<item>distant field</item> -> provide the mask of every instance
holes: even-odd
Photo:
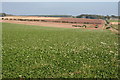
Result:
[[[110,22],[120,22],[120,20],[107,20]]]
[[[117,30],[118,30],[119,26],[117,25],[112,25],[112,29],[113,28]]]
[[[2,68],[3,74],[3,78],[14,78],[24,76],[22,77],[31,78],[116,78],[118,75],[118,66],[117,62],[118,52],[118,36],[115,34],[107,30],[95,30],[75,29],[45,27],[17,24],[3,23],[3,70]]]

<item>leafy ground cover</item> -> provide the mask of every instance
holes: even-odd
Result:
[[[118,75],[118,65],[117,61],[118,57],[118,36],[108,30],[96,30],[76,29],[58,28],[46,27],[34,26],[18,24],[3,23],[3,31],[2,29],[3,35],[3,49],[2,47],[3,55],[3,70],[2,68],[3,74],[3,78],[14,78],[18,77],[35,78],[116,78]]]

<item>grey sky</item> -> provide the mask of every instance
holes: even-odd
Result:
[[[88,14],[93,14],[108,15],[117,15],[118,13],[118,3],[116,2],[3,2],[2,4],[2,8],[3,12],[10,14],[21,15],[73,15]]]
[[[3,2],[116,2],[120,1],[120,0],[0,0]]]

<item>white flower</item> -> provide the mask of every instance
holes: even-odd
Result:
[[[53,47],[49,46],[50,49],[53,49],[51,48]]]
[[[91,50],[91,48],[86,48],[89,50]]]
[[[110,53],[115,53],[112,51],[110,51]]]
[[[19,75],[19,77],[22,77],[22,75]]]
[[[105,44],[107,43],[101,42],[101,44]]]
[[[28,55],[27,57],[29,57]]]

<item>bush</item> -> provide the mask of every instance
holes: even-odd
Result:
[[[106,27],[106,29],[110,29],[112,27],[110,26],[108,27]]]
[[[77,27],[77,25],[72,25],[73,27]]]
[[[86,28],[86,25],[81,26],[84,27]]]
[[[108,24],[105,24],[106,27]]]
[[[77,27],[81,27],[79,24]]]
[[[98,25],[96,25],[95,28],[98,28]]]

